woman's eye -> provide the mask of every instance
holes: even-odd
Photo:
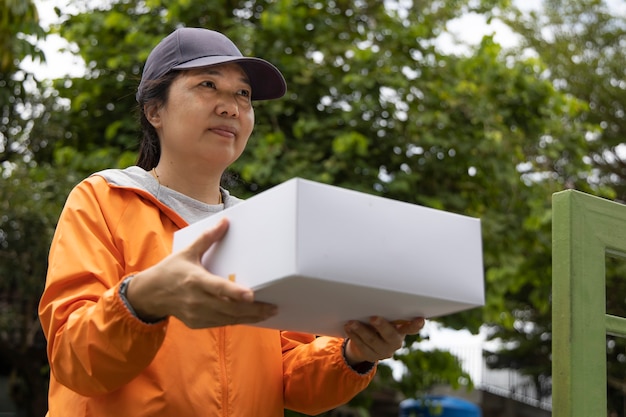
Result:
[[[200,84],[202,85],[211,88],[215,88],[215,83],[211,81],[204,81]]]
[[[251,97],[251,92],[248,90],[247,90],[244,89],[239,91],[239,94],[244,97],[249,98]]]

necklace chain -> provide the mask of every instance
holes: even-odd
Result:
[[[156,167],[153,167],[153,168],[151,171],[153,175],[156,179],[159,185],[159,190],[161,186],[160,178],[156,170]],[[218,194],[218,204],[223,204],[223,202],[221,190],[220,190]]]

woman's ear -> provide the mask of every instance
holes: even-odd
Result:
[[[154,103],[144,104],[144,113],[149,123],[157,130],[161,125],[161,121],[160,112],[161,106]]]

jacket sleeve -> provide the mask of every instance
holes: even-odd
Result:
[[[285,407],[291,410],[311,415],[319,414],[346,403],[362,390],[366,388],[375,375],[375,365],[369,371],[363,374],[357,372],[348,365],[344,357],[343,350],[344,339],[328,337],[315,337],[311,335],[293,332],[282,332],[284,388]]]
[[[125,275],[123,248],[114,237],[115,225],[102,207],[108,205],[107,194],[111,192],[108,186],[100,184],[97,193],[98,182],[83,181],[70,194],[59,220],[50,250],[48,272],[44,292],[40,301],[39,312],[41,323],[48,342],[48,356],[53,376],[58,382],[84,396],[93,396],[113,391],[130,381],[149,365],[163,342],[168,320],[153,324],[144,323],[131,314],[119,295],[119,286]],[[112,210],[120,207],[105,207]]]

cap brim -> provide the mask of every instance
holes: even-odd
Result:
[[[249,79],[252,89],[252,100],[263,100],[276,99],[282,97],[286,92],[286,82],[281,72],[273,65],[267,61],[259,58],[247,57],[225,56],[209,56],[196,59],[174,66],[172,70],[180,70],[197,68],[227,63],[237,63],[241,65]]]

